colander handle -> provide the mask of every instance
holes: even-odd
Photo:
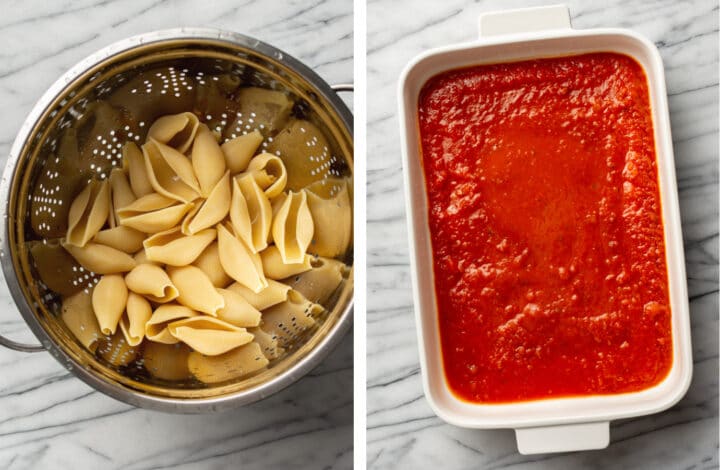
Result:
[[[0,333],[0,345],[1,345],[13,350],[23,352],[36,352],[45,351],[45,348],[41,345],[33,345],[16,342],[4,337]]]
[[[354,84],[337,84],[335,85],[331,85],[331,87],[336,93],[345,92],[354,92]]]

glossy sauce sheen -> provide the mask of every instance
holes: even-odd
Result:
[[[430,79],[420,92],[419,123],[429,205],[429,217],[444,368],[449,387],[463,400],[486,403],[509,402],[555,397],[630,392],[648,388],[665,378],[672,364],[671,324],[659,189],[647,81],[641,66],[628,56],[609,53],[594,54],[474,67],[446,72]]]

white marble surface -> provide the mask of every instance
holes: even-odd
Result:
[[[468,430],[447,425],[433,414],[422,393],[409,275],[401,165],[396,114],[396,88],[399,72],[411,57],[428,48],[474,39],[478,12],[559,2],[496,0],[465,1],[371,0],[368,5],[368,252],[368,465],[374,469],[404,468],[481,469],[627,469],[718,469],[718,4],[716,0],[673,1],[667,0],[650,2],[619,0],[606,2],[568,1],[575,28],[628,27],[645,35],[657,44],[665,62],[687,263],[695,368],[694,378],[688,394],[676,407],[658,415],[612,423],[611,446],[604,450],[571,454],[522,456],[517,453],[513,431]]]
[[[220,415],[196,416],[176,416],[136,409],[105,396],[71,376],[47,353],[26,354],[0,349],[0,468],[5,470],[106,469],[139,470],[153,468],[199,469],[352,468],[352,412],[353,408],[352,337],[350,333],[323,364],[298,383],[265,401]],[[330,83],[352,82],[353,30],[352,2],[348,0],[326,2],[249,0],[245,1],[98,0],[3,2],[0,17],[0,101],[3,110],[0,125],[0,160],[4,163],[15,134],[35,101],[60,74],[93,51],[125,37],[147,31],[182,26],[211,26],[245,33],[266,41],[304,61]],[[0,280],[0,330],[18,340],[33,340],[18,315],[4,282]]]

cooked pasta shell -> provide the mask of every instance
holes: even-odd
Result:
[[[152,193],[138,199],[128,206],[117,210],[119,220],[120,224],[140,231],[146,233],[155,233],[166,230],[176,226],[182,219],[193,207],[193,203],[183,203],[156,193]]]
[[[102,338],[97,350],[101,357],[114,366],[126,366],[135,360],[139,353],[139,347],[129,345],[122,332],[118,331],[111,337],[106,337]]]
[[[139,264],[125,276],[125,281],[128,287],[131,291],[148,297],[151,301],[159,303],[165,303],[174,300],[179,296],[179,291],[163,268],[153,264]]]
[[[144,245],[147,257],[152,261],[175,266],[183,266],[193,263],[205,249],[208,245],[214,241],[217,233],[215,229],[206,229],[201,231],[194,235],[186,236],[182,234],[179,227],[158,233],[145,240]]]
[[[62,302],[61,313],[61,317],[65,324],[82,345],[92,352],[97,349],[99,340],[103,336],[92,306],[92,295],[84,291],[81,291],[71,296],[64,298]]]
[[[352,237],[352,206],[349,195],[347,180],[330,179],[314,183],[303,190],[307,195],[307,201],[314,224],[314,233],[313,240],[308,250],[314,254],[330,258],[336,257],[344,254],[347,250]]]
[[[168,325],[173,322],[187,318],[199,316],[199,314],[188,307],[175,304],[164,304],[155,309],[150,319],[145,325],[145,335],[149,340],[166,344],[174,344],[180,341],[168,331]]]
[[[227,228],[222,225],[218,225],[218,244],[220,261],[225,272],[232,278],[255,292],[259,292],[268,286],[263,270],[260,256],[249,249],[242,240],[235,237]]]
[[[151,139],[142,146],[146,170],[150,181],[155,191],[169,198],[176,199],[182,202],[190,202],[199,197],[200,193],[199,185],[193,171],[192,165],[189,159],[175,149]]]
[[[287,278],[309,270],[312,268],[311,262],[312,258],[308,255],[304,255],[302,262],[298,263],[284,263],[283,259],[277,246],[272,245],[260,253],[264,273],[268,278],[278,280]]]
[[[267,197],[271,199],[281,194],[285,187],[287,182],[287,173],[284,163],[278,156],[268,153],[262,153],[252,158],[246,171],[251,174],[258,184],[264,191]]]
[[[177,114],[169,115],[158,118],[152,125],[148,131],[147,140],[153,139],[160,143],[164,144],[175,149],[181,153],[185,153],[189,149],[195,138],[199,125],[199,120],[195,114],[188,112]]]
[[[307,300],[298,292],[291,290],[288,294],[288,299],[284,302],[271,307],[263,311],[261,328],[270,334],[276,336],[281,347],[288,348],[296,344],[304,332],[316,324],[314,317],[323,311],[323,307]]]
[[[115,227],[120,222],[116,212],[121,208],[127,207],[137,199],[131,187],[126,174],[122,169],[115,168],[111,171],[109,180],[111,189],[112,199],[112,209],[110,218],[113,222]]]
[[[188,379],[191,375],[188,366],[188,357],[192,350],[187,346],[181,343],[170,345],[149,341],[145,345],[143,351],[143,356],[145,369],[153,376],[162,379],[172,381],[179,381]]]
[[[217,311],[217,316],[219,319],[239,327],[252,327],[260,325],[261,315],[260,311],[256,309],[238,293],[234,291],[226,289],[217,289],[217,292],[221,295],[224,300],[224,307]]]
[[[133,228],[121,225],[116,227],[99,231],[93,239],[93,242],[111,247],[129,254],[134,253],[143,248],[143,242],[146,237],[145,234]]]
[[[309,121],[296,119],[274,137],[272,142],[267,146],[267,151],[278,155],[284,163],[287,171],[287,180],[286,189],[297,191],[315,182],[330,177],[339,176],[340,164],[344,164],[331,154],[330,146],[322,131]]]
[[[122,147],[123,157],[123,166],[128,174],[129,183],[134,194],[139,198],[154,192],[152,185],[148,176],[143,155],[141,151],[134,142],[128,142]],[[118,206],[116,210],[120,208],[125,206]]]
[[[103,276],[94,288],[92,295],[92,306],[103,334],[109,335],[115,333],[121,317],[127,305],[128,293],[127,287],[122,275],[112,274]]]
[[[152,313],[152,308],[149,302],[143,297],[133,292],[129,292],[128,297],[125,314],[120,318],[120,328],[127,342],[131,346],[137,346],[142,342],[145,332],[145,325],[151,317]]]
[[[234,192],[230,212],[231,222],[239,237],[256,253],[266,248],[272,224],[272,207],[267,197],[251,175],[245,175],[234,179]],[[248,242],[248,231],[252,241],[250,245]]]
[[[215,287],[223,288],[229,285],[233,281],[225,272],[220,261],[218,245],[218,242],[212,242],[194,262],[193,265],[201,269],[208,277]]]
[[[208,197],[197,210],[188,215],[182,225],[182,232],[187,235],[192,235],[202,230],[212,226],[223,220],[229,212],[231,201],[230,178],[229,172],[226,172],[224,176],[218,181],[210,193]]]
[[[285,264],[303,263],[307,248],[312,240],[314,230],[312,217],[308,206],[306,193],[301,191],[296,193],[292,191],[285,195],[274,218],[272,228],[273,239]]]
[[[285,349],[279,345],[277,336],[266,332],[258,327],[248,328],[249,332],[254,335],[254,343],[257,343],[260,347],[263,354],[267,359],[272,360],[279,358],[285,353]]]
[[[205,124],[200,124],[192,149],[191,157],[192,165],[200,187],[202,197],[208,197],[225,173],[226,169],[225,157],[223,152],[215,137]]]
[[[170,279],[176,287],[179,293],[177,298],[177,302],[193,309],[213,316],[217,316],[217,312],[225,306],[224,298],[218,292],[208,277],[201,269],[191,266],[173,267],[168,267],[168,274]]]
[[[255,308],[262,311],[271,306],[282,302],[286,300],[290,287],[272,279],[267,279],[269,286],[257,293],[256,293],[241,284],[236,282],[226,288],[239,294]]]
[[[311,260],[312,269],[301,274],[284,279],[282,282],[290,286],[294,290],[300,293],[309,301],[318,303],[323,305],[342,282],[349,270],[348,266],[341,262],[333,259],[321,258]]]
[[[70,208],[68,216],[68,230],[66,239],[68,243],[80,247],[85,246],[107,221],[110,208],[110,188],[107,180],[99,181],[93,179],[73,201]]]
[[[168,325],[168,330],[173,336],[189,346],[196,351],[209,356],[216,356],[251,342],[254,336],[245,329],[237,327],[216,318],[205,316],[198,316],[173,322]]]
[[[135,261],[130,255],[114,248],[107,246],[90,242],[83,247],[79,247],[66,243],[62,244],[63,248],[69,252],[81,266],[89,271],[99,274],[109,274],[120,273],[129,271],[135,267]]]
[[[269,362],[262,352],[260,346],[256,343],[252,342],[244,346],[240,347],[218,356],[207,356],[197,352],[190,353],[188,360],[188,366],[192,374],[199,380],[205,383],[218,383],[240,378],[262,369],[266,367]]]
[[[75,260],[61,245],[59,239],[50,239],[52,240],[33,241],[29,242],[28,245],[40,279],[48,288],[64,296],[69,296],[82,289],[83,285],[74,279],[78,275],[78,270],[81,266]]]
[[[226,166],[233,175],[246,170],[251,159],[262,142],[263,138],[262,134],[258,131],[254,131],[247,134],[242,135],[232,139],[222,144],[221,148],[225,158]]]

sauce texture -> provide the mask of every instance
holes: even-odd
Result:
[[[642,390],[661,382],[672,365],[671,317],[652,119],[646,77],[639,63],[626,56],[609,52],[482,66],[448,71],[430,79],[419,93],[419,125],[428,200],[438,314],[445,376],[450,388],[460,399],[480,403],[514,402],[554,397],[622,393]]]

